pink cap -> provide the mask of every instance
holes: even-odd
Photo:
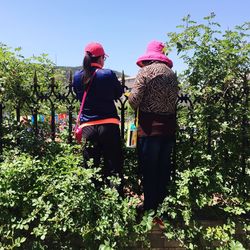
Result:
[[[105,54],[103,47],[100,43],[94,42],[92,42],[88,44],[85,48],[85,52],[89,52],[90,53],[92,57],[96,57],[103,56],[103,55],[107,56],[109,55]]]
[[[136,62],[138,66],[142,67],[143,66],[142,62],[145,61],[160,61],[166,63],[171,69],[173,66],[173,62],[165,55],[163,49],[164,51],[165,45],[162,43],[157,41],[153,41],[148,44],[147,49],[145,54],[138,58],[137,62]]]

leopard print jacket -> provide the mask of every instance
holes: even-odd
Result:
[[[144,67],[139,71],[137,76],[135,80],[134,86],[132,90],[128,100],[132,108],[136,110],[139,106],[141,111],[146,112],[150,112],[158,114],[165,113],[175,113],[175,107],[179,88],[177,78],[175,74],[166,64],[159,62],[155,62],[151,64]]]

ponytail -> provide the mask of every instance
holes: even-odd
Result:
[[[92,57],[90,52],[86,52],[83,62],[83,67],[84,73],[83,82],[84,84],[88,84],[90,80],[93,73],[91,69],[92,69],[91,64],[91,63],[98,62],[96,61],[100,58],[98,57]]]
[[[91,62],[92,62],[91,58],[90,53],[86,52],[83,62],[83,68],[84,72],[83,83],[86,84],[88,83],[91,77]]]

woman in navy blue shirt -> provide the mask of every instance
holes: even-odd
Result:
[[[103,69],[104,63],[107,56],[105,53],[102,45],[93,41],[85,47],[85,54],[83,62],[83,69],[75,73],[73,83],[73,87],[79,101],[82,101],[84,90],[89,87],[84,106],[80,118],[81,127],[83,127],[83,140],[86,147],[86,142],[90,142],[92,144],[92,148],[84,147],[84,157],[86,161],[90,158],[94,158],[94,166],[99,168],[101,156],[103,156],[104,160],[103,176],[105,178],[114,174],[118,175],[123,180],[122,174],[123,162],[122,148],[119,127],[120,121],[116,109],[115,102],[123,93],[123,88],[117,77],[113,71],[108,69]],[[122,192],[122,184],[119,188],[119,192]]]

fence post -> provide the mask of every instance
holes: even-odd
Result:
[[[56,134],[55,129],[56,131],[55,124],[55,108],[53,103],[50,104],[52,104],[51,107],[51,125],[50,123],[51,127],[51,138],[54,142],[55,140],[55,132]]]
[[[248,82],[250,79],[250,75],[245,75],[243,81],[243,103],[243,108],[241,125],[242,143],[241,148],[242,146],[241,161],[242,175],[244,178],[246,174],[246,170],[247,152],[248,147],[249,149],[248,128],[247,112],[249,105],[248,107],[249,89]]]
[[[122,105],[120,111],[121,109],[121,138],[124,139],[125,131],[125,105]],[[124,71],[122,71],[121,83],[124,88],[125,88],[125,80]]]
[[[35,129],[35,134],[37,137],[38,133],[38,127],[37,114],[37,110],[35,107],[33,114],[32,113],[34,127]]]
[[[70,143],[71,145],[72,141],[72,130],[73,126],[72,125],[73,117],[72,113],[73,111],[73,107],[71,106],[69,106],[68,115],[68,123],[69,121],[68,126],[68,143]]]
[[[20,122],[20,112],[21,114],[20,109],[20,105],[18,102],[18,105],[16,107],[16,121],[19,122]]]
[[[69,105],[68,108],[68,143],[70,143],[71,144],[73,140],[72,136],[73,122],[73,112],[74,108],[72,103],[74,102],[72,101],[69,100],[69,99],[65,99],[67,100]],[[68,95],[71,94],[74,98],[73,87],[73,75],[71,70],[70,72],[68,86],[69,89],[68,94]]]
[[[3,105],[4,104],[0,103],[0,161],[4,160],[2,159],[3,151]]]

